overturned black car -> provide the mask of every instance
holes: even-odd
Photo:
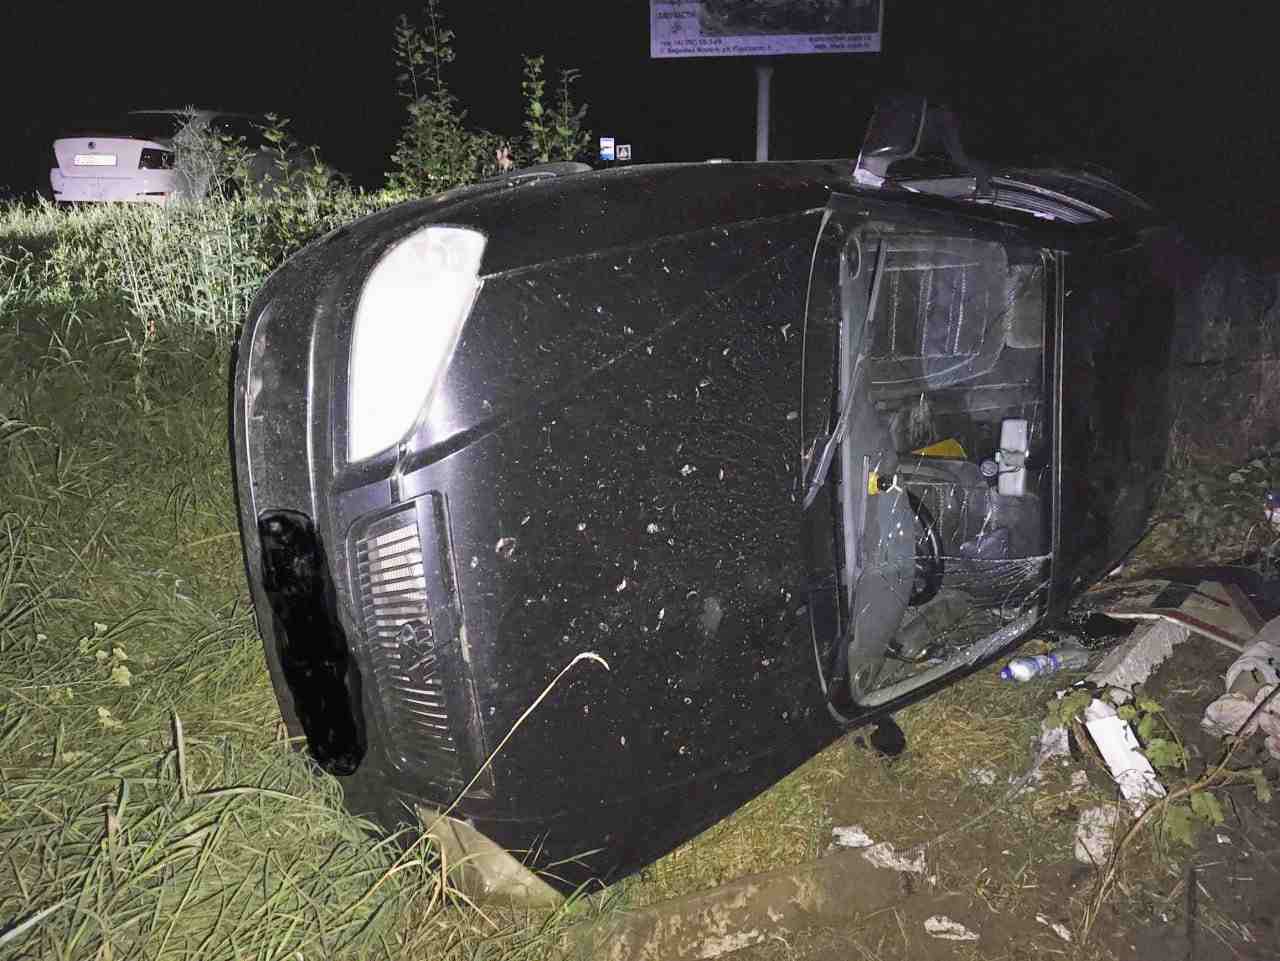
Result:
[[[1163,229],[1150,207],[1105,178],[1077,169],[983,169],[965,156],[946,114],[905,99],[878,111],[858,162],[638,166],[601,173],[546,167],[397,207],[339,229],[292,258],[261,290],[243,330],[234,379],[234,446],[244,552],[271,673],[288,726],[345,785],[349,804],[392,825],[449,807],[464,847],[495,841],[563,885],[632,871],[721,817],[851,726],[926,694],[1003,651],[1111,567],[1141,536],[1164,465],[1172,298],[1156,270]],[[489,755],[562,666],[583,651],[599,655],[572,669],[486,765]]]

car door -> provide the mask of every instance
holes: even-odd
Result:
[[[1056,256],[1019,228],[927,204],[921,206],[859,195],[833,197],[816,240],[806,313],[801,456],[814,644],[830,701],[852,707],[878,703],[877,690],[901,681],[899,665],[990,636],[1010,615],[1043,605],[1050,557],[1049,509],[1052,498],[1049,340]],[[1006,480],[983,473],[982,462],[996,462],[1008,435],[1022,438],[1004,457]]]

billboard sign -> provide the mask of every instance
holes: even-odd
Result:
[[[651,58],[730,56],[763,56],[822,53],[875,53],[880,51],[884,0],[650,0]]]
[[[599,159],[602,161],[613,161],[615,158],[615,138],[603,136],[599,138]]]

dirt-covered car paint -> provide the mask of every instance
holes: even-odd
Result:
[[[636,167],[529,182],[499,181],[399,207],[337,230],[277,270],[255,301],[240,341],[233,400],[235,464],[246,562],[273,680],[287,724],[344,783],[351,806],[399,824],[416,804],[447,806],[497,842],[554,869],[559,884],[629,872],[715,821],[839,735],[839,723],[926,693],[1011,643],[1133,540],[1153,496],[1165,323],[1155,306],[1133,327],[1125,303],[1106,300],[1116,256],[1145,271],[1143,225],[1123,210],[1080,223],[918,191],[859,188],[847,162]],[[485,236],[478,291],[442,374],[414,426],[394,448],[348,464],[348,377],[353,318],[369,274],[396,244],[432,225],[466,228]],[[908,352],[876,355],[868,382],[850,331],[905,331],[906,315],[871,278],[901,269],[914,285],[950,283],[946,310],[963,314],[976,302],[963,281],[979,253],[991,264],[985,284],[1012,283],[1028,321],[1007,322],[963,357],[986,357],[972,384],[926,359],[920,384],[889,390],[873,373],[917,363]],[[975,478],[1002,420],[1025,421],[1027,491],[1013,504]],[[902,431],[911,405],[950,405],[953,432],[987,448],[932,461]],[[877,553],[925,524],[955,541],[916,549],[916,576],[939,578],[929,598],[906,582],[884,591]],[[950,641],[906,642],[959,592],[983,615]],[[473,784],[473,774],[551,678],[583,650],[609,663],[581,662],[527,719]],[[1125,410],[1124,371],[1135,362],[1150,366],[1149,415],[1139,425]],[[1004,547],[960,548],[987,532],[963,510],[980,499],[987,516],[1005,524]],[[909,681],[924,653],[938,654],[945,668]],[[899,581],[911,582],[911,545],[898,548]],[[1072,287],[1075,262],[1098,288]],[[994,559],[1009,568],[984,582],[983,565]]]

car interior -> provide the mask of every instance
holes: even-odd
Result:
[[[868,319],[858,347],[865,355],[868,396],[886,426],[898,460],[893,484],[905,492],[915,515],[916,567],[911,597],[888,652],[900,662],[918,662],[951,653],[1021,613],[1042,591],[1049,573],[1051,538],[1048,509],[1051,475],[1045,333],[1051,264],[1045,253],[972,238],[897,231],[871,223],[849,241],[861,247],[853,257],[882,275],[846,286],[846,296],[863,299],[862,315]]]

